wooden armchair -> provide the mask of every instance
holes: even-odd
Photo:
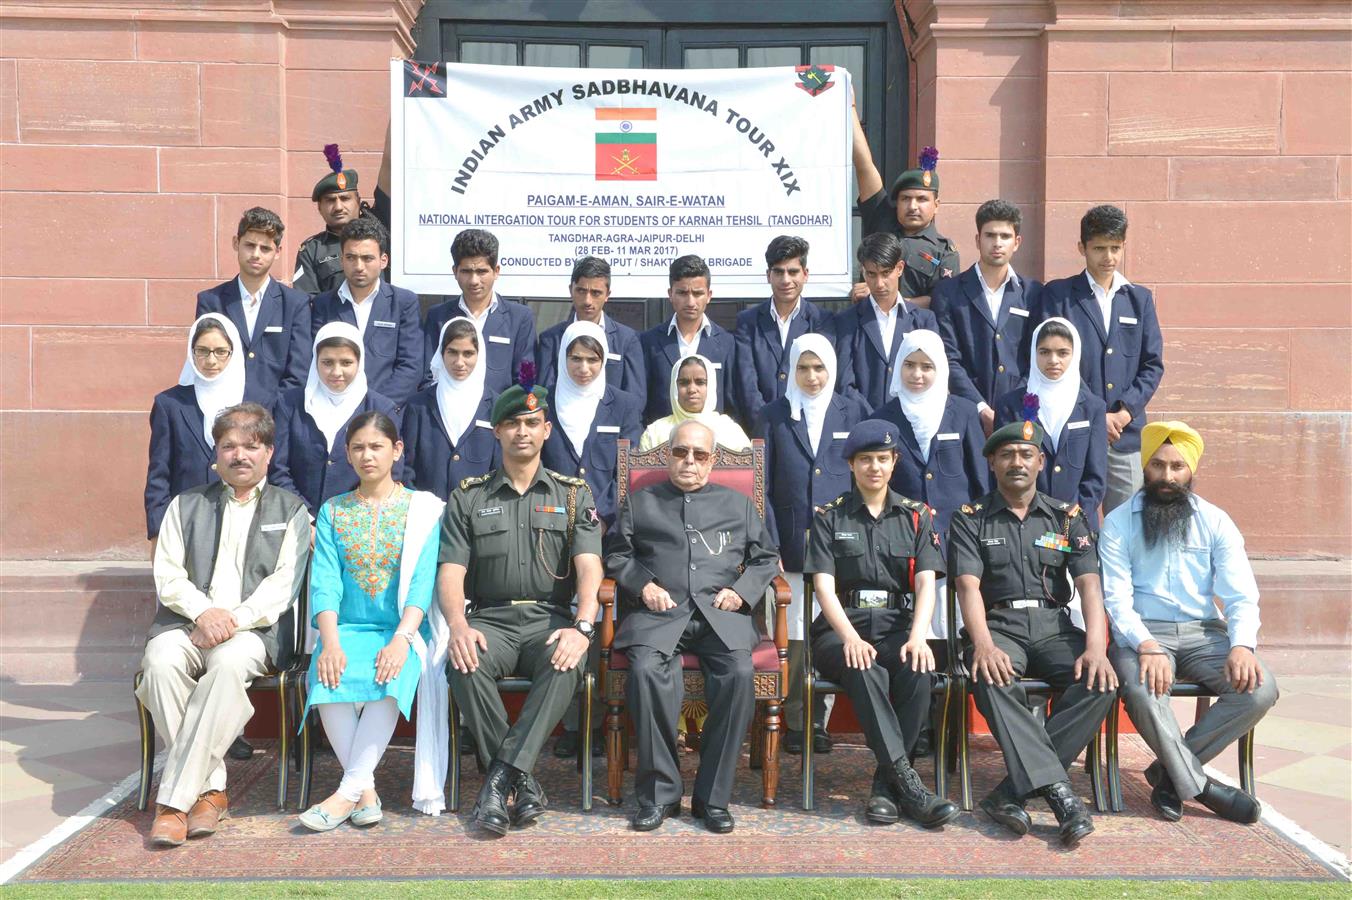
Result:
[[[764,636],[752,653],[754,688],[757,712],[751,727],[751,766],[762,770],[762,807],[770,808],[776,804],[781,712],[788,685],[787,636],[787,611],[792,597],[783,577],[774,577],[775,611],[774,640]],[[599,591],[603,615],[600,633],[600,676],[606,710],[607,803],[621,804],[623,771],[628,766],[623,715],[629,662],[623,652],[612,649],[616,628],[616,584],[607,578]],[[750,495],[763,518],[765,514],[765,465],[763,441],[754,440],[751,449],[740,453],[718,445],[710,481]],[[629,492],[666,480],[670,454],[666,443],[647,451],[631,449],[628,440],[618,441],[617,487],[619,503],[623,503]],[[687,653],[681,659],[686,699],[704,700],[703,677],[696,657]]]

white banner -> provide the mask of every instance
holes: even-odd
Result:
[[[852,193],[849,72],[828,66],[714,70],[600,70],[419,63],[392,60],[392,224],[396,283],[421,293],[456,294],[450,248],[455,235],[470,226],[490,230],[500,241],[498,292],[510,296],[566,298],[572,263],[589,254],[612,265],[612,297],[665,297],[669,262],[681,255],[696,253],[709,263],[715,297],[768,297],[764,250],[773,237],[785,233],[808,240],[811,296],[844,296],[849,291]]]

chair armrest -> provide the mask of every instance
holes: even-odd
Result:
[[[792,594],[786,579],[781,575],[775,575],[772,582],[775,598],[775,635],[774,640],[782,658],[787,658],[788,639],[787,628],[787,611],[792,601]]]

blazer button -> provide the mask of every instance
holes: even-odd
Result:
[[[585,467],[579,467],[579,475],[585,475],[586,471]]]
[[[998,340],[1002,340],[1002,334],[998,333],[996,333],[995,338]]]
[[[255,352],[251,351],[248,354],[248,358],[252,359],[256,357],[256,356]]]
[[[1054,472],[1058,473],[1062,471],[1062,467],[1059,465],[1055,465],[1054,468]]]
[[[690,540],[691,544],[695,544],[696,542],[696,538],[691,536]]]
[[[696,569],[696,566],[693,564],[690,565],[690,570],[693,571]]]
[[[814,470],[814,474],[817,475],[821,475],[822,473],[821,469],[819,468],[815,468]]]
[[[786,373],[780,371],[779,376],[779,380],[784,381],[788,378],[787,377]]]
[[[333,460],[328,460],[327,463],[327,465],[332,466],[333,464]]]
[[[934,475],[931,471],[930,473],[926,473],[926,479],[929,480],[933,480]]]
[[[1112,355],[1114,351],[1113,352],[1113,348],[1110,347],[1106,349],[1106,354],[1108,355]]]
[[[1106,387],[1110,390],[1114,388],[1114,384],[1112,383],[1107,383]]]
[[[1005,371],[1005,367],[1003,365],[999,365],[996,370],[1000,373],[1002,373]]]
[[[461,458],[460,454],[456,453],[455,455],[454,453],[452,459],[455,461],[459,461]]]
[[[689,496],[683,497],[684,503],[688,504],[691,502]]]

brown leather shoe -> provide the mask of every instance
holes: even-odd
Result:
[[[227,818],[229,813],[228,798],[225,792],[212,790],[202,794],[189,811],[186,818],[186,833],[188,838],[195,838],[209,836],[215,833],[221,820]]]
[[[157,804],[155,816],[150,834],[151,845],[159,847],[176,847],[183,844],[187,835],[187,814],[173,808]]]

